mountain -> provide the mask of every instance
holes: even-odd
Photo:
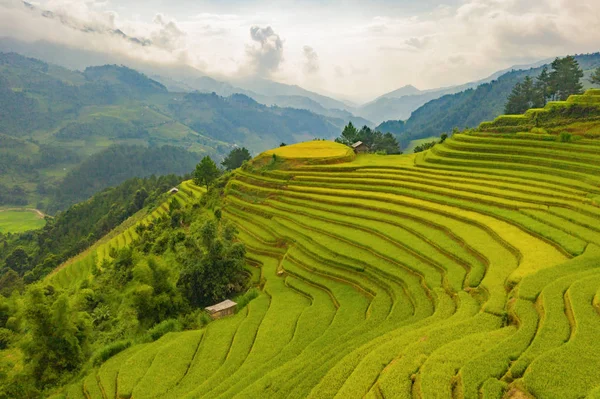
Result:
[[[412,140],[430,137],[451,132],[453,128],[463,129],[469,127],[473,127],[486,120],[491,120],[503,113],[506,101],[515,84],[522,81],[526,76],[536,77],[544,65],[527,70],[516,70],[505,73],[495,80],[455,94],[446,95],[431,101],[414,111],[408,120],[406,120],[399,138],[402,146],[406,146]],[[585,87],[589,87],[588,78],[592,71],[600,65],[600,53],[580,55],[575,57],[586,75],[582,81]]]
[[[218,161],[235,145],[244,146],[256,153],[284,142],[289,143],[316,138],[334,138],[351,116],[343,111],[329,112],[327,117],[307,110],[262,105],[244,94],[231,94],[225,97],[210,93],[170,92],[167,86],[131,68],[116,65],[90,66],[81,71],[76,71],[13,53],[0,53],[0,134],[21,140],[10,145],[28,148],[21,154],[10,154],[11,162],[0,163],[8,173],[0,177],[0,184],[8,190],[16,189],[18,193],[26,192],[25,199],[30,205],[55,210],[83,198],[76,196],[49,206],[60,186],[74,187],[63,179],[78,181],[70,172],[92,155],[102,152],[112,145],[125,146],[159,147],[169,145],[181,149],[181,159],[197,159],[202,155],[210,155]],[[129,158],[131,164],[120,163],[122,168],[136,171],[140,176],[152,173],[180,173],[183,169],[178,167],[168,168],[161,160],[172,156],[165,153],[163,158],[155,156],[146,164],[132,164],[138,156]],[[114,174],[120,179],[100,182],[95,189],[117,184],[131,175]],[[90,195],[93,191],[81,189],[81,194]],[[205,83],[218,84],[206,77]],[[368,124],[357,117],[356,121]]]
[[[66,68],[83,70],[88,67],[103,64],[125,65],[133,69],[141,71],[167,87],[169,91],[182,92],[188,92],[197,91],[217,94],[225,97],[235,94],[244,94],[263,104],[306,109],[325,116],[350,120],[360,126],[364,125],[373,126],[373,122],[355,115],[356,110],[354,106],[342,101],[306,90],[298,86],[279,83],[264,79],[233,79],[227,82],[208,76],[198,69],[184,65],[180,65],[148,63],[122,56],[72,48],[53,43],[42,41],[29,43],[17,40],[13,38],[5,37],[0,39],[0,52],[15,52]]]
[[[415,87],[411,85],[405,85],[405,86],[385,94],[378,97],[374,100],[372,101],[376,101],[383,98],[398,98],[406,96],[417,95],[422,94],[423,92]]]
[[[513,70],[524,70],[539,67],[553,61],[548,59],[525,65],[517,65],[494,73],[486,78],[476,81],[454,86],[420,91],[411,85],[408,85],[380,96],[374,100],[361,106],[353,111],[353,113],[377,123],[388,120],[406,120],[411,116],[412,112],[428,102],[449,94],[453,94],[461,92],[495,80],[501,76]]]

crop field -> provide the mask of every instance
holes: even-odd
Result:
[[[212,322],[200,330],[169,334],[155,342],[127,348],[64,392],[67,398],[504,398],[593,398],[600,394],[600,186],[600,142],[589,138],[563,143],[547,134],[509,132],[529,120],[525,117],[499,119],[476,130],[455,135],[424,153],[398,156],[360,155],[354,157],[336,144],[320,141],[282,147],[266,153],[235,173],[225,189],[223,216],[234,222],[253,262],[260,264],[261,294],[236,315]],[[95,248],[97,266],[110,250],[136,240],[133,224]],[[55,279],[67,284],[85,274],[90,260],[76,260]],[[550,107],[599,103],[593,91],[588,94]],[[202,193],[187,181],[178,195],[186,202]],[[145,218],[161,217],[162,206]]]
[[[40,229],[47,222],[34,211],[26,210],[0,209],[0,233],[18,233],[30,230]]]

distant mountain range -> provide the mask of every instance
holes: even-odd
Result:
[[[527,76],[536,77],[546,63],[541,62],[526,70],[514,68],[514,70],[499,72],[487,79],[494,78],[488,82],[454,93],[447,94],[431,100],[414,111],[406,121],[390,121],[380,124],[377,128],[384,132],[389,131],[397,135],[403,147],[407,146],[410,141],[439,135],[444,132],[450,133],[454,127],[461,129],[478,126],[482,121],[491,120],[503,113],[506,100],[516,83],[521,82]],[[582,81],[586,88],[591,87],[588,79],[594,69],[600,66],[600,53],[574,56],[586,75]],[[398,101],[416,96],[410,96],[392,100]]]
[[[290,85],[259,78],[224,81],[213,78],[190,66],[150,64],[120,56],[71,48],[47,42],[25,42],[10,38],[0,38],[0,52],[15,52],[68,68],[82,70],[89,66],[108,64],[126,65],[142,72],[165,85],[170,91],[181,92],[199,91],[209,93],[214,92],[222,97],[238,93],[247,95],[262,104],[305,109],[328,117],[345,119],[359,126],[367,125],[372,127],[386,120],[407,120],[412,112],[429,101],[439,98],[444,95],[457,93],[496,79],[501,75],[513,69],[527,69],[547,63],[548,59],[531,65],[515,66],[506,70],[500,71],[482,80],[450,87],[420,91],[411,84],[382,95],[371,101],[362,105],[358,105],[306,90],[296,85]],[[127,40],[143,40],[135,37]]]
[[[302,109],[263,105],[245,94],[236,93],[226,96],[200,92],[171,92],[167,86],[131,68],[113,65],[93,66],[77,71],[13,53],[0,53],[0,136],[9,146],[0,165],[0,185],[10,190],[17,185],[27,192],[19,201],[36,207],[41,200],[42,208],[55,188],[74,185],[63,180],[83,175],[75,172],[93,155],[104,152],[112,146],[120,146],[121,166],[123,179],[133,177],[127,172],[135,171],[135,176],[153,173],[179,173],[190,170],[203,155],[209,154],[218,161],[235,146],[245,146],[255,154],[284,142],[290,143],[318,138],[332,139],[339,134],[349,117],[340,110],[340,116],[326,116]],[[106,180],[97,179],[96,189],[119,183],[102,171],[102,162],[97,162],[97,173]],[[160,148],[167,145],[180,151],[180,162],[164,162],[173,158],[173,150],[145,152],[138,148]],[[69,205],[69,199],[62,198],[60,206]],[[144,153],[153,154],[151,158],[144,159]],[[131,165],[126,164],[130,153]]]

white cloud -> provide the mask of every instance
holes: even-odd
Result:
[[[263,28],[253,25],[250,29],[250,37],[256,44],[252,45],[248,45],[246,51],[249,58],[249,66],[254,74],[263,77],[268,77],[278,71],[280,65],[283,60],[283,41],[278,34],[275,33],[271,26]]]
[[[316,52],[312,47],[304,45],[303,50],[303,54],[305,58],[305,61],[303,66],[303,70],[306,75],[311,75],[315,74],[319,71],[320,67],[318,54]]]
[[[152,9],[140,1],[138,9],[108,1],[44,0],[40,8],[52,10],[58,16],[53,20],[27,10],[19,0],[0,0],[0,35],[9,35],[28,40],[48,40],[70,46],[122,54],[133,58],[166,63],[188,63],[224,77],[254,74],[258,76],[275,78],[288,83],[306,85],[309,89],[343,93],[364,99],[409,84],[424,88],[452,85],[482,78],[498,70],[517,64],[555,56],[600,50],[600,17],[597,0],[462,0],[457,4],[451,0],[415,15],[401,14],[401,6],[382,10],[367,3],[352,2],[344,8],[338,3],[287,3],[286,7],[271,7],[263,0],[241,7],[208,1],[187,5],[185,12],[178,12],[178,7],[160,1],[160,9]],[[117,35],[105,33],[118,28],[130,37],[149,40],[154,45],[142,46]],[[318,45],[318,53],[306,43]],[[94,33],[84,32],[85,28],[94,28]]]

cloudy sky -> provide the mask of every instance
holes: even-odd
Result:
[[[69,46],[121,54],[154,62],[191,65],[216,78],[264,77],[327,94],[334,93],[360,102],[408,84],[424,89],[464,83],[483,78],[498,70],[559,55],[600,51],[600,8],[597,0],[401,0],[340,1],[334,0],[274,0],[39,0],[30,2],[37,8],[33,11],[18,0],[0,0],[0,36],[12,35],[25,40],[51,40]],[[117,29],[140,40],[144,45],[110,33]],[[51,10],[54,18],[43,17],[38,10]]]

